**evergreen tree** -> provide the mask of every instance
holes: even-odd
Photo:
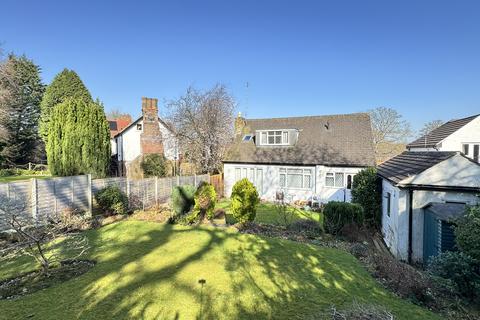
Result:
[[[53,109],[50,121],[47,140],[47,156],[49,168],[52,174],[62,176],[84,174],[90,173],[96,177],[101,177],[106,176],[110,160],[110,138],[108,122],[106,119],[103,106],[99,101],[94,102],[88,101],[82,98],[68,98],[63,102],[56,105]]]
[[[48,124],[50,120],[51,114],[54,106],[62,102],[68,98],[82,98],[89,102],[93,101],[90,93],[76,72],[65,68],[65,69],[55,76],[51,84],[47,86],[45,93],[41,102],[40,134],[46,143],[47,142],[48,130]]]
[[[7,59],[0,64],[0,126],[1,132],[0,151],[4,164],[23,164],[37,160],[41,153],[40,148],[41,146],[38,135],[38,123],[40,115],[40,104],[45,88],[40,77],[41,68],[25,56],[17,56],[10,54]]]

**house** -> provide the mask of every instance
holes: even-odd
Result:
[[[225,195],[230,196],[233,185],[242,178],[248,178],[254,183],[261,198],[267,200],[273,200],[283,197],[288,201],[316,199],[320,202],[337,201],[349,201],[351,197],[350,193],[354,175],[364,168],[375,165],[375,161],[370,118],[365,112],[355,114],[259,119],[245,119],[239,114],[235,121],[235,136],[233,144],[227,151],[223,161],[224,175]]]
[[[179,156],[178,143],[171,126],[161,119],[158,115],[158,100],[153,98],[148,98],[142,97],[142,115],[112,137],[112,150],[113,158],[117,165],[117,175],[122,176],[129,176],[133,169],[139,165],[143,156],[149,154],[163,154],[169,160],[178,160]]]
[[[480,189],[480,165],[460,152],[454,151],[407,151],[385,162],[378,166],[378,174],[381,178],[382,186],[382,232],[385,243],[397,258],[410,262],[427,262],[430,257],[437,255],[441,252],[452,249],[454,244],[454,236],[452,226],[452,220],[464,214],[467,205],[474,205],[480,202],[478,196]]]
[[[436,129],[407,145],[407,150],[412,151],[460,151],[470,158],[477,162],[480,162],[480,114],[479,114],[465,118],[449,121]]]
[[[114,119],[109,119],[108,122],[109,122],[110,136],[112,138],[121,131],[129,125],[132,121],[131,116],[129,115],[123,115],[118,118]]]

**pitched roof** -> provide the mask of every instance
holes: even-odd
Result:
[[[407,148],[414,147],[421,147],[430,148],[434,147],[443,140],[447,137],[467,124],[476,118],[480,116],[479,114],[465,118],[448,121],[448,122],[430,132],[407,145]]]
[[[386,161],[378,166],[377,171],[380,176],[393,182],[397,183],[409,177],[420,173],[457,154],[457,152],[441,152],[439,151],[423,152],[406,151],[401,154]]]
[[[317,164],[330,165],[361,166],[374,166],[375,162],[370,117],[364,113],[355,114],[320,116],[313,116],[282,118],[258,119],[245,119],[245,127],[242,134],[237,134],[234,142],[227,152],[223,162],[247,163],[313,165]],[[255,134],[255,130],[271,130],[273,129],[295,129],[299,130],[298,140],[294,146],[257,146],[254,140],[243,141],[243,134]]]
[[[115,138],[122,134],[131,127],[140,121],[143,120],[143,115],[142,115],[134,121],[129,124],[129,125],[125,127],[121,130],[116,133],[112,138]],[[170,132],[174,132],[172,125],[166,122],[159,117],[158,116],[158,121],[164,125]]]

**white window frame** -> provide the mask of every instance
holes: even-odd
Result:
[[[263,168],[256,167],[252,166],[235,166],[234,168],[234,172],[235,178],[234,176],[235,183],[242,179],[246,178],[255,185],[260,196],[263,192]]]
[[[353,180],[355,175],[354,173],[338,171],[327,171],[325,175],[324,183],[325,187],[329,188],[340,189],[345,189],[352,190],[347,188],[348,182],[348,176],[351,176],[351,184],[353,189]],[[336,186],[337,180],[337,175],[341,175],[339,174],[343,175],[343,182],[342,186]],[[327,182],[327,178],[332,178],[333,180],[333,185],[328,185]]]
[[[298,190],[313,190],[315,182],[314,181],[314,175],[315,169],[313,168],[291,167],[280,167],[279,170],[279,181],[280,187],[281,189]],[[297,173],[294,175],[299,175],[303,176],[301,181],[302,187],[290,187],[288,184],[288,180],[289,170],[302,170],[302,172],[301,173]],[[310,177],[310,186],[305,186],[306,178],[305,180],[306,175]],[[286,176],[284,177],[285,185],[282,186],[280,182],[282,178],[281,177],[282,175]],[[291,173],[292,175],[295,173]],[[310,171],[309,173],[307,172]]]
[[[283,129],[279,129],[275,130],[265,130],[259,131],[260,141],[260,145],[273,146],[284,146],[289,145],[289,137],[290,133],[289,130]],[[269,137],[271,137],[272,135],[274,139],[274,143],[269,143]],[[276,137],[280,137],[280,143],[275,143],[275,139]]]

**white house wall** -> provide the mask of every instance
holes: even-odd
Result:
[[[302,166],[280,165],[248,164],[236,164],[226,163],[224,166],[224,176],[225,194],[228,198],[236,181],[235,168],[247,169],[247,179],[250,169],[254,169],[256,174],[256,169],[261,169],[263,174],[262,190],[258,190],[260,196],[263,200],[274,201],[278,191],[284,191],[288,199],[293,201],[298,200],[306,200],[310,198],[314,195],[318,197],[321,202],[338,201],[349,201],[351,197],[350,191],[343,187],[325,187],[325,178],[326,172],[340,173],[344,173],[344,183],[346,184],[347,174],[351,174],[353,180],[353,175],[362,169],[360,168],[332,167],[318,166]],[[280,168],[299,168],[312,170],[312,188],[308,189],[280,188]]]
[[[480,144],[480,116],[479,116],[443,140],[439,149],[441,151],[462,151],[462,144]],[[473,148],[474,147],[470,146],[470,151],[468,156],[473,159]]]
[[[406,260],[408,256],[408,250],[407,246],[408,242],[408,213],[407,209],[408,203],[408,193],[404,190],[398,188],[388,181],[383,178],[382,185],[382,233],[386,244],[390,249],[393,255],[402,260]],[[387,193],[391,193],[391,198],[390,217],[387,213]]]
[[[141,155],[141,134],[143,130],[143,120],[140,120],[132,125],[121,133],[117,138],[118,148],[118,160],[128,162],[135,160],[139,156]],[[173,134],[163,123],[159,122],[160,131],[162,135],[164,148],[164,154],[167,159],[172,160],[178,159],[178,150],[176,140]],[[137,124],[141,124],[142,131],[137,129]]]

